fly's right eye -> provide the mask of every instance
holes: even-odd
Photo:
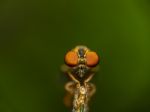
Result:
[[[92,67],[96,66],[99,62],[99,57],[96,52],[95,52],[90,51],[86,53],[86,56],[87,66]]]
[[[67,54],[65,56],[65,63],[69,66],[76,66],[78,63],[78,57],[77,53],[73,51],[71,51],[67,52]]]

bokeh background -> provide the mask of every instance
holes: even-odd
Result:
[[[65,75],[60,72],[60,67],[64,62],[64,56],[67,51],[80,44],[88,46],[91,49],[97,52],[101,57],[100,69],[92,81],[97,87],[97,91],[92,100],[90,106],[91,112],[150,112],[150,31],[150,0],[1,0],[0,3],[0,112],[70,112],[63,104],[63,97],[65,94],[64,85],[67,81]]]

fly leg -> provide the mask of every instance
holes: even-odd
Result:
[[[72,102],[75,89],[75,82],[71,81],[65,84],[66,94],[63,101],[67,108],[68,107],[72,107]]]

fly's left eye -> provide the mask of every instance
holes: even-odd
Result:
[[[73,51],[70,51],[66,54],[65,59],[65,63],[69,66],[76,66],[78,63],[78,57],[77,53]]]
[[[96,52],[95,52],[90,51],[86,53],[86,62],[87,66],[92,67],[96,66],[99,62],[99,58]]]

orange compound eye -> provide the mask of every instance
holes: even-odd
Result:
[[[65,63],[70,66],[76,66],[78,63],[78,57],[77,53],[73,51],[70,51],[66,54],[65,59]]]
[[[92,52],[90,51],[86,53],[86,60],[87,66],[92,67],[96,66],[99,62],[99,58],[96,52]]]

